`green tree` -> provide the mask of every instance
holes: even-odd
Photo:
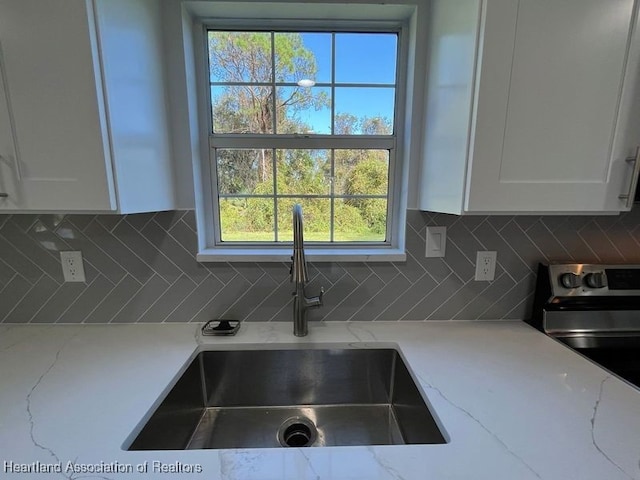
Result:
[[[255,85],[259,83],[271,82],[274,75],[276,82],[295,83],[304,78],[315,78],[317,70],[316,61],[312,52],[304,46],[301,36],[296,33],[275,33],[273,49],[275,65],[272,65],[271,33],[261,32],[230,32],[219,31],[208,33],[210,74],[212,81],[228,83],[244,83],[244,85],[233,85],[225,86],[219,96],[215,96],[213,109],[214,131],[222,133],[255,133],[259,134],[274,133],[274,125],[278,131],[294,125],[301,128],[306,127],[293,119],[298,111],[310,108],[320,109],[329,105],[329,100],[325,93],[316,93],[310,88],[296,87],[288,89],[277,88],[275,93],[271,86]],[[277,113],[277,126],[274,120],[274,106]]]
[[[388,190],[388,164],[375,156],[371,156],[358,163],[350,172],[346,180],[346,190],[351,195],[386,195]],[[367,224],[372,233],[379,235],[385,234],[386,229],[387,207],[386,200],[374,198],[350,198],[347,203],[358,209],[362,218]]]
[[[266,32],[218,32],[208,33],[210,76],[212,83],[212,115],[214,132],[236,134],[306,133],[311,127],[300,120],[299,113],[311,109],[322,109],[330,105],[330,98],[312,88],[269,86],[273,79],[277,82],[295,83],[302,78],[315,78],[317,70],[316,59],[297,33],[276,33],[272,36]],[[332,209],[330,200],[326,198],[300,200],[294,196],[306,194],[325,195],[330,194],[331,151],[299,150],[276,150],[266,149],[222,149],[217,152],[217,172],[218,192],[226,194],[273,195],[275,182],[277,193],[293,196],[279,198],[276,213],[273,198],[225,198],[220,201],[220,215],[224,240],[273,240],[274,223],[278,217],[279,240],[289,239],[291,232],[291,208],[296,201],[304,204],[306,240],[327,240]],[[335,184],[334,189],[337,195],[387,195],[388,152],[372,150],[343,150],[333,150]],[[333,207],[336,240],[355,240],[383,235],[386,228],[386,200],[359,198],[351,198],[344,201],[336,200]],[[334,133],[340,135],[389,135],[393,126],[388,119],[377,117],[360,118],[350,113],[337,113],[334,119]],[[274,179],[274,164],[278,172]]]
[[[328,97],[322,93],[314,93],[308,88],[277,88],[275,92],[271,86],[255,85],[259,83],[271,82],[273,74],[277,82],[296,82],[302,78],[315,78],[317,68],[314,54],[305,47],[298,33],[275,33],[273,49],[276,65],[272,65],[271,33],[262,32],[243,32],[213,31],[208,35],[210,76],[213,81],[240,84],[213,88],[213,105],[212,112],[214,133],[247,133],[260,134],[306,132],[308,127],[295,120],[298,111],[310,108],[318,109],[328,105]],[[246,193],[254,189],[258,182],[265,182],[271,179],[273,159],[271,151],[229,150],[222,156],[218,157],[218,181],[220,190],[229,193]]]

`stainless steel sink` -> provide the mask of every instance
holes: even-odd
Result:
[[[197,354],[146,422],[127,450],[161,450],[325,446],[422,444],[440,444],[446,441],[398,351],[392,348],[315,348],[269,350],[229,350],[205,351]]]

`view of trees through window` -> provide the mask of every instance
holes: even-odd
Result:
[[[210,30],[208,34],[209,69],[212,111],[212,160],[217,182],[221,241],[226,242],[279,242],[292,240],[292,207],[297,202],[304,208],[305,240],[323,242],[382,242],[386,241],[390,191],[389,174],[394,152],[394,118],[396,89],[397,35],[393,33],[224,31]]]

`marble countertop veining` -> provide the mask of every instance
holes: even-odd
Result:
[[[12,479],[142,479],[229,480],[466,479],[509,480],[550,479],[613,480],[640,479],[640,391],[520,322],[341,322],[311,323],[309,337],[294,338],[291,323],[245,323],[235,338],[200,337],[198,324],[63,325],[0,325],[0,477]],[[314,344],[349,342],[393,342],[399,346],[444,428],[449,444],[433,445],[170,451],[126,451],[122,449],[137,425],[180,372],[196,349],[214,349],[221,344]],[[97,464],[103,469],[129,469],[133,472],[82,472]],[[34,473],[33,469],[54,469],[58,464],[63,472]],[[175,473],[153,472],[155,465]]]

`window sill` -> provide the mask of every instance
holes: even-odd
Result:
[[[345,261],[368,262],[402,262],[406,260],[406,251],[396,248],[321,248],[305,247],[305,256],[307,261],[314,262],[338,262]],[[210,248],[199,251],[196,257],[198,262],[291,262],[292,248],[286,248],[264,249],[256,248]]]

